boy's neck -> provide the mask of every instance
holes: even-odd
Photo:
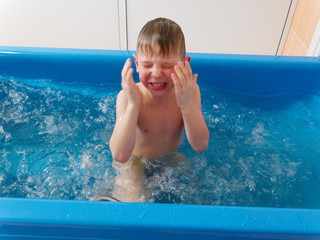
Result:
[[[156,96],[154,95],[146,89],[144,89],[144,95],[147,101],[156,103],[157,104],[165,104],[172,101],[170,100],[173,98],[175,99],[174,89],[173,89],[165,95],[161,96]]]

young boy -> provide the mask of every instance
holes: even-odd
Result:
[[[200,92],[197,82],[197,74],[193,75],[190,65],[190,56],[185,57],[185,42],[183,33],[179,25],[168,19],[158,18],[147,23],[142,29],[138,37],[137,50],[133,56],[137,72],[139,73],[140,83],[135,83],[132,76],[133,72],[131,59],[127,60],[122,71],[122,90],[118,93],[116,108],[116,123],[110,141],[110,147],[118,175],[115,180],[115,188],[112,195],[122,201],[135,202],[143,201],[143,188],[145,159],[151,161],[156,157],[162,156],[171,157],[171,153],[175,152],[182,142],[184,128],[189,143],[196,152],[200,152],[206,149],[208,145],[209,133],[202,113]]]

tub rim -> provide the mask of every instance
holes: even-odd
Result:
[[[126,237],[130,232],[146,237],[156,234],[163,235],[167,234],[181,236],[186,234],[192,236],[211,236],[220,235],[238,237],[246,236],[250,238],[262,237],[266,239],[271,239],[276,236],[281,239],[292,239],[320,237],[320,210],[314,209],[271,208],[259,207],[208,206],[204,205],[163,204],[155,203],[129,203],[78,201],[72,200],[28,199],[10,198],[0,198],[0,236],[8,225],[17,229],[31,226],[41,228],[52,229],[63,226],[63,229],[76,229],[83,228],[113,234],[117,233]]]

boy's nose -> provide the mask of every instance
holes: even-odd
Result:
[[[153,68],[152,75],[154,78],[158,78],[163,76],[163,71],[161,69],[157,68],[155,68],[154,70]]]

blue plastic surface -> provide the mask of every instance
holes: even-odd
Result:
[[[89,239],[218,239],[319,239],[320,235],[319,224],[319,210],[259,208],[207,206],[129,203],[119,203],[53,200],[11,199],[5,198],[0,201],[0,237],[21,236],[21,238],[38,236],[44,239],[66,238]]]
[[[264,96],[268,96],[290,94],[301,94],[315,92],[320,89],[320,58],[308,57],[261,56],[249,55],[205,54],[191,53],[191,60],[193,71],[199,74],[199,83],[208,83],[218,88],[230,91],[251,95]],[[101,82],[120,83],[120,73],[124,62],[128,57],[132,57],[132,52],[124,51],[96,50],[60,49],[27,48],[17,47],[0,47],[0,74],[4,74],[27,78],[46,78],[59,81],[90,82],[98,83]]]
[[[185,205],[126,203],[26,199],[0,198],[0,239],[150,239],[307,239],[320,239],[320,210],[268,208]],[[320,58],[235,55],[200,54],[190,54],[194,72],[199,74],[199,83],[204,82],[218,88],[243,94],[263,96],[291,94],[301,94],[318,92],[320,88]],[[48,78],[54,81],[91,82],[108,82],[120,85],[120,73],[126,58],[130,57],[132,53],[123,51],[61,49],[24,48],[10,47],[0,47],[0,75],[28,78]]]

